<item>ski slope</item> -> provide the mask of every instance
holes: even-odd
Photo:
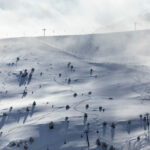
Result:
[[[150,150],[149,128],[148,127],[150,107],[150,30],[144,31],[118,33],[81,35],[46,37],[29,37],[5,39],[0,40],[0,133],[0,149],[3,150],[60,150],[113,150],[112,146],[118,150]],[[54,122],[54,129],[49,129],[49,122]],[[100,146],[95,143],[98,138],[101,141]],[[25,68],[28,73],[25,77],[20,72],[24,73]],[[87,141],[87,134],[89,140],[89,147]],[[87,117],[84,117],[86,112]],[[33,105],[34,100],[36,104]],[[28,77],[32,74],[31,78]],[[144,118],[146,115],[146,121]]]

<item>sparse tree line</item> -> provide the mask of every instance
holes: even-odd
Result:
[[[29,73],[27,69],[20,71],[19,76],[19,85],[25,85],[30,83],[34,72],[35,70],[36,69],[32,68]],[[87,146],[90,147],[89,132],[90,134],[90,124],[91,123],[87,122],[88,118],[88,114],[86,111],[83,116],[84,129],[83,133],[80,138],[81,138],[85,137],[86,143],[87,141]],[[9,143],[9,147],[18,147],[18,148],[22,146],[25,149],[23,150],[28,150],[30,145],[34,143],[35,141],[36,140],[32,137],[31,137],[27,140],[23,140],[11,142]],[[95,140],[95,145],[96,143],[97,147],[103,150],[115,150],[115,147],[104,141],[103,141],[100,137]],[[146,115],[140,115],[140,119],[145,130],[147,129],[149,133],[149,113],[144,114]],[[112,130],[115,130],[117,126],[117,122],[116,124],[115,122],[109,123],[105,121],[103,123],[102,121],[102,126],[105,128],[109,125]],[[76,71],[76,68],[75,68],[70,61],[67,65],[67,69],[68,67],[69,71],[74,72]],[[52,120],[48,125],[49,130],[55,130],[56,126],[56,125]],[[131,130],[132,122],[133,121],[129,120],[127,122],[127,131],[130,135]],[[70,123],[69,118],[70,117],[65,117],[66,130],[67,132]],[[18,56],[15,63],[11,63],[7,64],[10,66],[14,66],[16,64],[20,61],[20,59]],[[107,110],[102,106],[98,106],[99,113],[100,112],[104,112]],[[23,96],[21,97],[25,97],[27,94],[27,88],[26,86],[23,92]],[[89,75],[92,76],[93,76],[94,72],[95,71],[91,68],[89,71]],[[2,114],[2,118],[6,118],[8,115],[9,114],[5,112]],[[28,114],[31,110],[30,107],[26,107],[25,109]],[[90,107],[90,105],[86,103],[85,108],[87,111]],[[72,81],[71,78],[68,78],[67,81],[68,84],[71,84]],[[73,95],[74,98],[78,97],[78,93],[74,92]],[[68,110],[72,107],[68,105],[67,106],[66,104],[65,109]],[[32,107],[34,107],[36,106],[36,102],[34,101],[32,105]],[[62,77],[62,73],[60,73],[58,75],[60,79]],[[65,137],[64,142],[64,144],[67,144],[67,140]],[[92,95],[92,91],[90,91],[89,90],[88,95]],[[140,136],[138,136],[136,141],[140,141]],[[40,76],[42,76],[44,72],[40,72]],[[12,111],[13,107],[10,107],[10,112]],[[112,96],[111,98],[110,96],[109,100],[113,100]],[[50,150],[50,148],[48,146],[46,150]],[[1,130],[0,135],[4,134],[3,133]],[[99,133],[98,129],[95,133]],[[41,85],[38,87],[41,88]],[[96,75],[95,77],[97,77]]]
[[[20,59],[21,58],[17,57],[15,62],[9,63],[8,62],[8,66],[16,66],[17,64],[20,60]]]
[[[28,150],[30,145],[32,145],[34,143],[34,139],[35,138],[31,137],[27,140],[22,140],[10,142],[8,146],[11,147],[15,147],[19,149],[21,146],[24,150]]]

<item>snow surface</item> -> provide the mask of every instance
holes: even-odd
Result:
[[[150,31],[141,31],[121,33],[86,35],[66,36],[26,38],[17,38],[0,40],[0,80],[1,84],[0,89],[0,150],[23,150],[26,144],[29,150],[101,150],[110,149],[111,144],[115,149],[122,150],[150,150],[149,130],[146,122],[143,121],[143,118],[146,113],[150,113]],[[18,73],[27,69],[29,74],[32,68],[36,69],[32,74],[31,80],[28,84],[28,77],[22,78]],[[107,148],[100,147],[95,144],[98,138],[103,142],[107,143]],[[49,122],[54,121],[54,129],[49,129]],[[89,142],[89,148],[86,138],[85,130],[88,130]],[[29,140],[30,136],[35,140],[32,144]],[[13,142],[17,144],[20,143],[19,148],[17,145],[11,146]],[[111,124],[115,123],[116,127],[112,129]],[[84,118],[84,113],[88,113],[88,117]],[[66,111],[66,105],[71,106]],[[104,122],[108,122],[106,126],[103,125]],[[15,61],[18,56],[20,61]],[[90,69],[94,70],[90,75]],[[68,78],[72,80],[68,84]],[[33,104],[34,100],[36,103],[35,107]],[[29,112],[25,110],[28,106]],[[99,107],[105,110],[100,111]],[[74,93],[78,94],[74,98]],[[88,104],[89,108],[84,107]],[[68,116],[68,120],[64,119]],[[70,68],[73,64],[73,69]],[[69,61],[71,64],[68,66]]]

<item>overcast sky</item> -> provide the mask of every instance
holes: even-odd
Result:
[[[25,36],[37,36],[42,35],[42,28],[47,28],[46,35],[61,34],[76,34],[85,33],[100,32],[108,26],[114,25],[119,27],[122,20],[130,20],[129,27],[130,25],[132,30],[132,20],[134,25],[134,20],[131,19],[132,17],[149,13],[150,7],[150,0],[0,0],[0,37]]]

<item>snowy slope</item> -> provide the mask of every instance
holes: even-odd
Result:
[[[145,114],[150,112],[150,70],[149,66],[150,54],[149,50],[150,44],[150,31],[138,31],[133,32],[105,34],[66,36],[8,39],[0,40],[0,83],[1,81],[0,91],[0,149],[5,150],[24,150],[27,146],[29,150],[84,150],[89,149],[93,150],[104,149],[110,149],[111,145],[116,149],[123,150],[146,150],[150,149],[150,144],[147,124],[148,120],[144,120]],[[24,77],[20,75],[20,71],[24,72],[27,68],[28,75]],[[49,122],[54,121],[54,129],[49,129]],[[36,69],[32,73],[32,77],[29,81],[29,76],[32,68]],[[98,138],[101,142],[101,146],[95,145]],[[88,130],[89,148],[85,131]],[[28,140],[31,136],[35,141]],[[66,109],[67,104],[71,107]],[[84,117],[87,112],[88,118]],[[35,107],[33,104],[34,100],[36,103]],[[74,93],[78,93],[75,98]],[[15,61],[18,56],[19,60]]]

